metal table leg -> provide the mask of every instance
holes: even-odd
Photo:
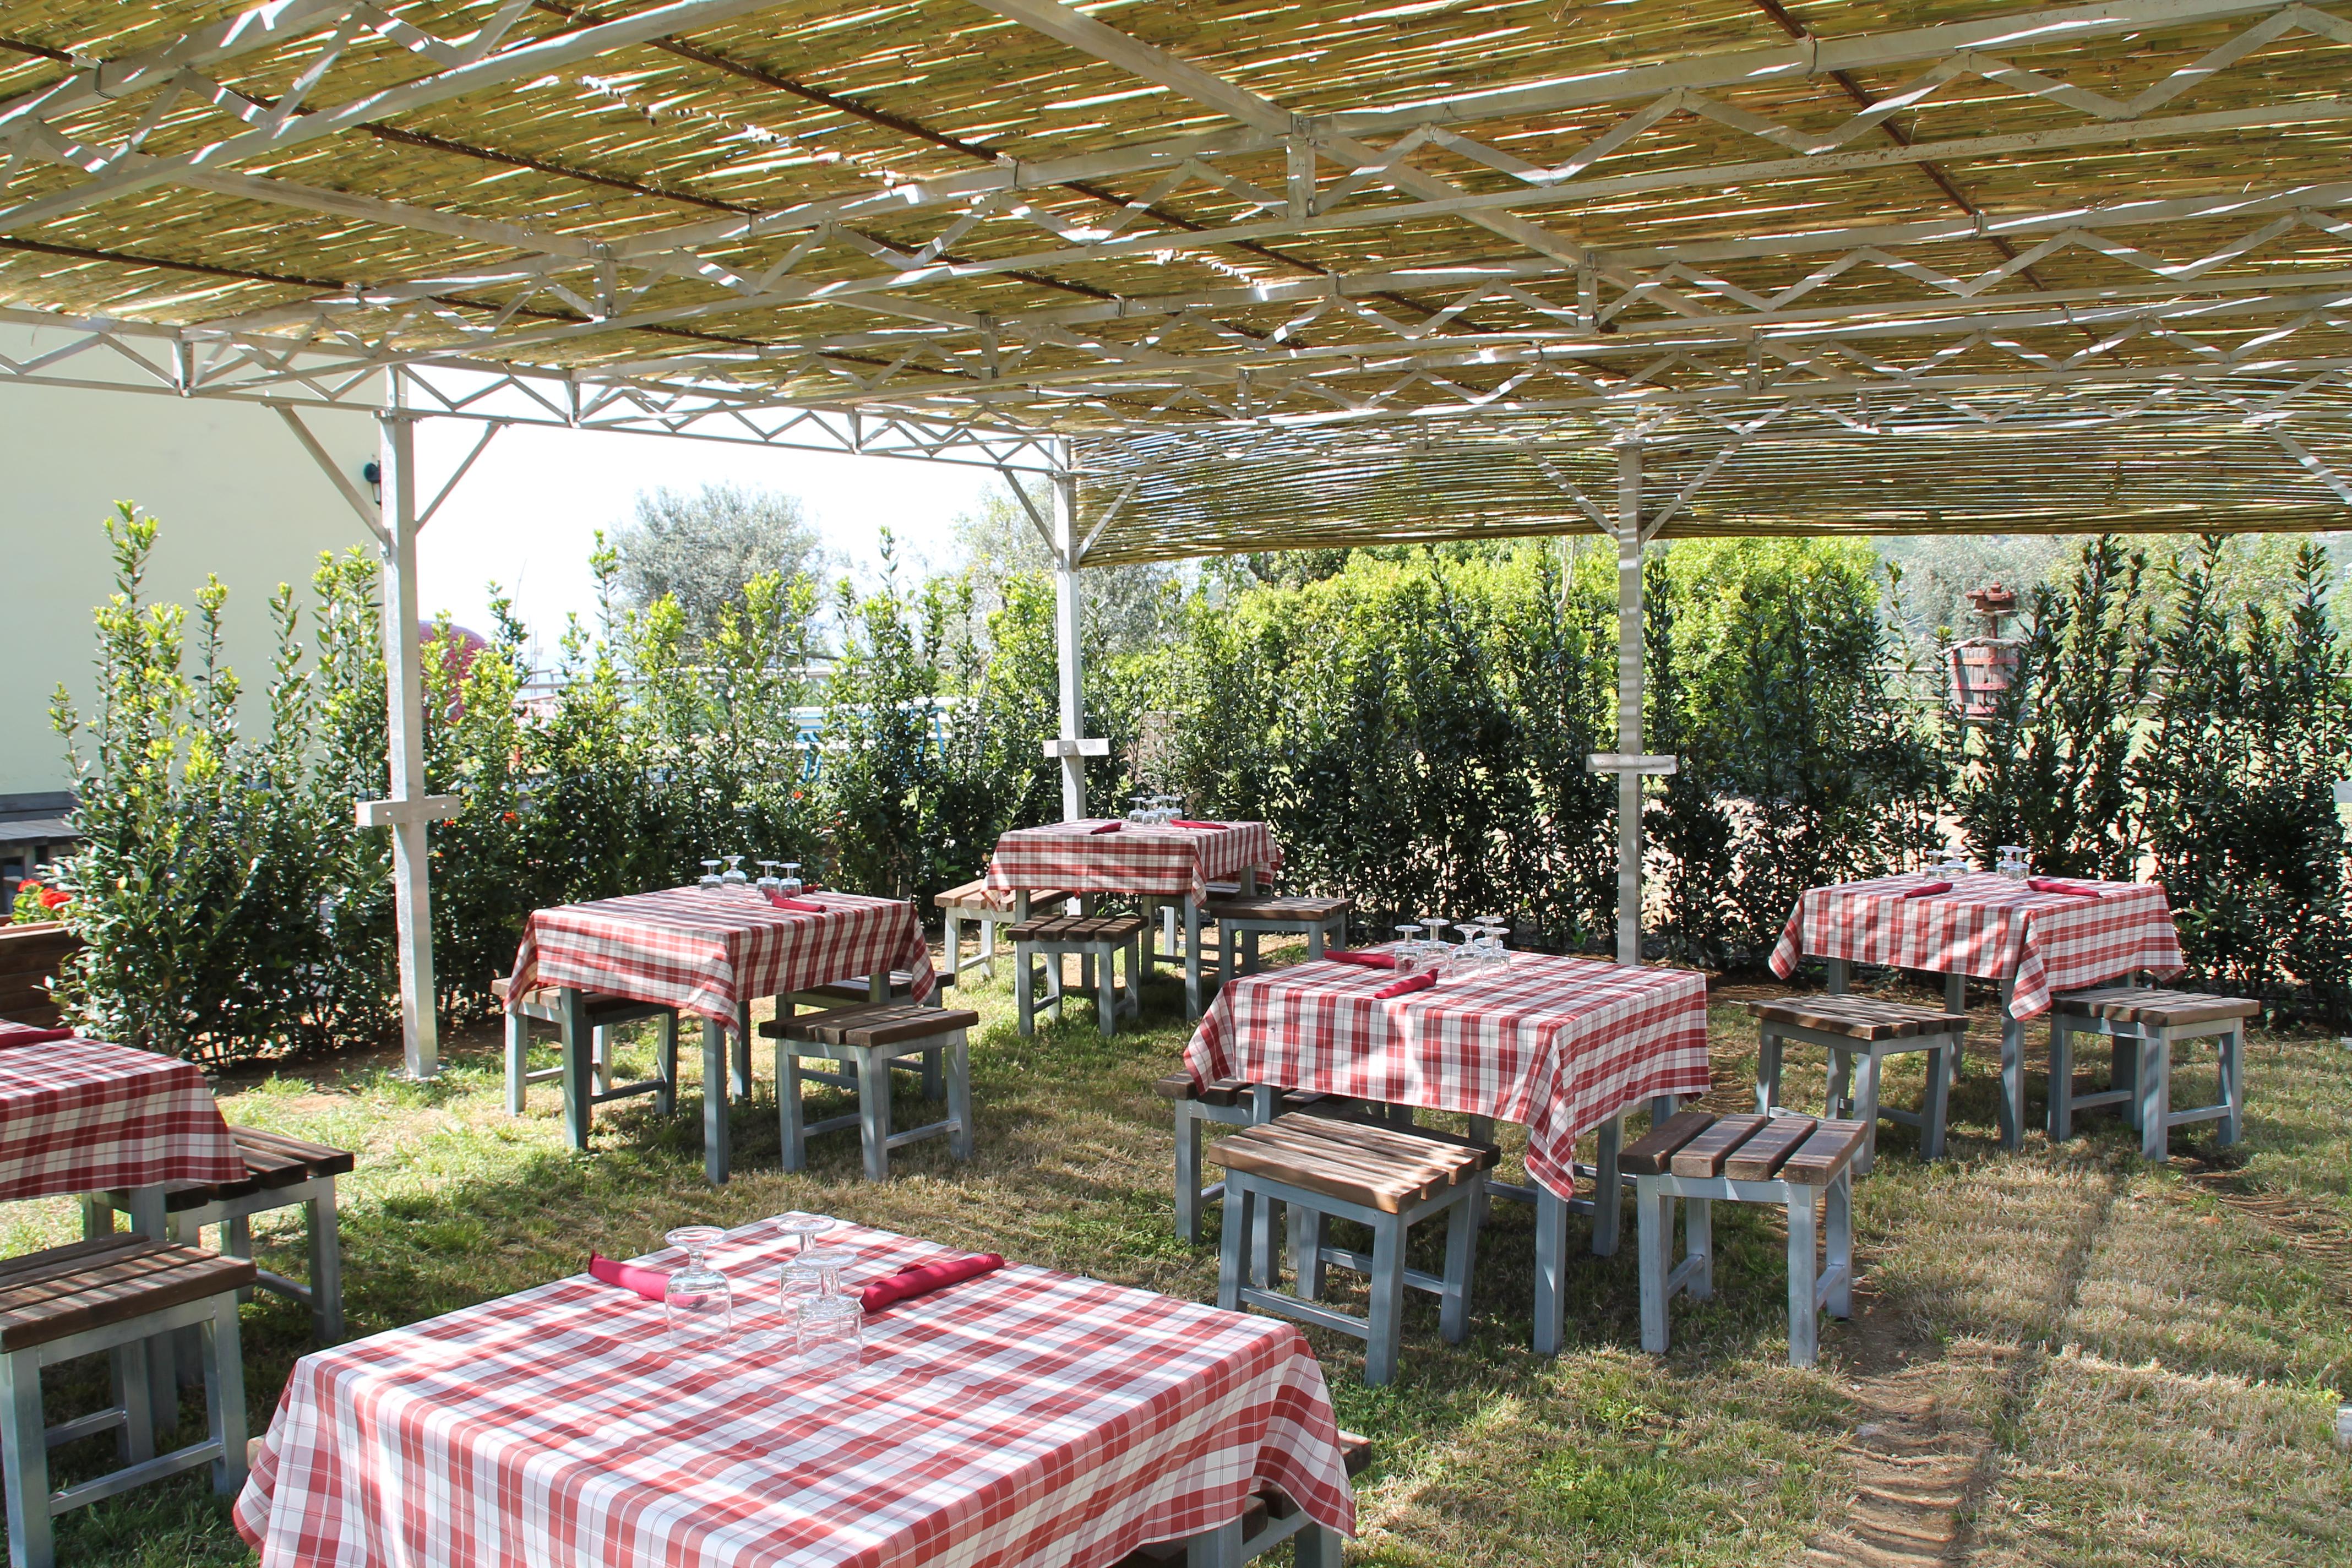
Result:
[[[730,1170],[728,1029],[709,1018],[703,1019],[703,1106],[707,1179],[714,1185],[727,1183]]]

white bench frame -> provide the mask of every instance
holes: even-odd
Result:
[[[2153,1163],[2168,1159],[2171,1129],[2210,1121],[2221,1122],[2217,1142],[2227,1147],[2242,1138],[2244,1103],[2243,1057],[2247,1019],[2243,1016],[2170,1026],[2113,1020],[2062,1011],[2063,994],[2054,999],[2049,1016],[2051,1032],[2049,1136],[2054,1143],[2073,1137],[2074,1112],[2109,1104],[2121,1106],[2128,1124],[2141,1134],[2141,1157]],[[2170,1081],[2173,1046],[2202,1038],[2219,1039],[2220,1102],[2179,1111],[2171,1109]],[[2073,1035],[2109,1036],[2112,1042],[2111,1088],[2078,1095],[2073,1089]]]
[[[1758,1181],[1657,1173],[1633,1176],[1638,1221],[1643,1347],[1654,1355],[1669,1349],[1669,1301],[1679,1291],[1704,1301],[1713,1294],[1712,1205],[1719,1201],[1780,1205],[1787,1212],[1787,1236],[1790,1365],[1805,1368],[1818,1361],[1818,1313],[1824,1310],[1840,1320],[1852,1315],[1853,1266],[1852,1185],[1853,1161],[1850,1158],[1825,1184],[1803,1184],[1774,1178]],[[1674,1205],[1685,1203],[1685,1257],[1673,1262]],[[1818,1271],[1815,1203],[1824,1205],[1825,1266]]]

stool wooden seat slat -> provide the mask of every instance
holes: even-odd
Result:
[[[1081,958],[1082,971],[1098,965],[1097,1017],[1100,1032],[1106,1038],[1114,1035],[1119,1015],[1140,1016],[1141,947],[1147,922],[1139,916],[1066,915],[1032,915],[1011,927],[1015,951],[1015,998],[1018,1032],[1025,1037],[1034,1034],[1035,1008],[1042,1004],[1059,1007],[1064,998],[1059,981],[1062,957],[1074,954]],[[1042,956],[1054,983],[1042,999],[1036,994],[1034,963]],[[1128,982],[1122,989],[1117,982],[1113,961],[1121,955],[1126,959]]]
[[[1704,1111],[1681,1112],[1622,1151],[1620,1168],[1634,1179],[1638,1219],[1643,1348],[1661,1354],[1669,1347],[1669,1302],[1679,1291],[1705,1300],[1713,1291],[1712,1204],[1720,1201],[1776,1204],[1786,1208],[1790,1364],[1812,1365],[1818,1357],[1818,1313],[1850,1317],[1852,1296],[1852,1186],[1869,1131],[1863,1121],[1790,1116],[1741,1115],[1718,1119]],[[1678,1264],[1672,1258],[1675,1205],[1684,1205],[1685,1256]],[[1826,1256],[1816,1271],[1816,1204],[1822,1210]]]
[[[774,1040],[784,1170],[805,1169],[807,1137],[856,1126],[859,1130],[864,1173],[869,1182],[887,1180],[889,1152],[925,1138],[945,1136],[956,1159],[969,1160],[974,1150],[974,1129],[970,1095],[968,1030],[979,1023],[978,1014],[921,1003],[889,1001],[788,1015],[760,1026],[761,1034]],[[898,1131],[892,1126],[892,1069],[899,1065],[920,1065],[945,1076],[946,1119]],[[809,1080],[847,1089],[857,1097],[857,1111],[810,1123],[805,1117],[802,1089]],[[842,1063],[845,1071],[805,1068],[805,1058]]]
[[[1399,1352],[1403,1293],[1409,1286],[1440,1296],[1442,1335],[1454,1344],[1466,1337],[1475,1239],[1484,1211],[1483,1174],[1500,1156],[1493,1147],[1443,1141],[1378,1126],[1290,1112],[1247,1129],[1214,1145],[1211,1157],[1226,1169],[1218,1305],[1229,1310],[1246,1305],[1357,1336],[1366,1341],[1365,1382],[1377,1386],[1392,1379]],[[1433,1277],[1405,1266],[1404,1247],[1412,1225],[1443,1213],[1448,1221],[1444,1274]],[[1367,1318],[1342,1312],[1319,1301],[1325,1269],[1335,1265],[1368,1275],[1370,1301]],[[1332,1216],[1368,1225],[1374,1236],[1370,1254],[1325,1246],[1322,1226]],[[1293,1291],[1276,1289],[1270,1205],[1286,1208]]]
[[[1309,959],[1320,959],[1328,949],[1345,948],[1352,900],[1345,898],[1276,895],[1268,893],[1235,894],[1212,898],[1203,908],[1203,917],[1217,923],[1223,950],[1221,975],[1225,978],[1259,971],[1258,938],[1269,934],[1303,934],[1307,937]]]
[[[247,1421],[236,1299],[257,1277],[252,1262],[133,1235],[96,1237],[0,1262],[0,1456],[5,1456],[10,1568],[54,1568],[53,1516],[199,1467],[209,1467],[215,1492],[233,1496],[243,1488]],[[194,1330],[201,1344],[209,1428],[202,1440],[157,1456],[147,1342]],[[41,1373],[46,1366],[102,1352],[112,1359],[114,1405],[52,1429],[45,1426]],[[63,1490],[51,1490],[47,1453],[56,1445],[114,1429],[123,1468]]]
[[[1943,1154],[1949,1093],[1969,1022],[1966,1013],[1849,994],[1780,997],[1747,1003],[1760,1021],[1757,1089],[1758,1110],[1768,1114],[1782,1107],[1780,1093],[1784,1042],[1790,1039],[1823,1047],[1828,1053],[1828,1081],[1822,1115],[1832,1119],[1853,1118],[1869,1128],[1855,1172],[1866,1175],[1874,1163],[1877,1123],[1885,1119],[1919,1129],[1922,1159],[1936,1160]],[[1916,1052],[1927,1057],[1926,1088],[1917,1111],[1881,1104],[1882,1068],[1886,1057]]]
[[[2153,1162],[2168,1158],[2171,1129],[2209,1121],[2219,1122],[2218,1142],[2228,1146],[2242,1137],[2244,1102],[2243,1055],[2248,1020],[2259,1015],[2262,1005],[2255,1000],[2152,987],[2115,985],[2057,994],[2052,1000],[2048,1130],[2053,1142],[2073,1137],[2074,1116],[2086,1110],[2116,1105],[2141,1137],[2143,1157]],[[2183,1110],[2173,1109],[2171,1078],[2174,1047],[2202,1039],[2216,1040],[2219,1100],[2210,1105]],[[2105,1090],[2077,1091],[2074,1077],[2074,1035],[2106,1035],[2112,1039],[2110,1085]]]

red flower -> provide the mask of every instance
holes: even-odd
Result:
[[[38,895],[40,904],[45,909],[55,910],[69,902],[69,897],[64,890],[54,889],[45,889]]]
[[[519,821],[518,814],[512,811],[508,811],[503,814],[503,821],[508,824],[513,824]]]
[[[45,890],[45,885],[37,881],[28,879],[19,884],[18,890],[20,894],[38,895]]]

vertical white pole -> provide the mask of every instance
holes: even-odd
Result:
[[[1643,548],[1641,534],[1642,458],[1639,442],[1627,437],[1619,447],[1619,491],[1617,526],[1619,576],[1619,653],[1618,752],[1629,762],[1643,751]],[[1641,959],[1643,775],[1627,766],[1619,774],[1618,958],[1621,963],[1638,964]]]
[[[1052,479],[1053,531],[1055,558],[1056,620],[1060,736],[1062,742],[1075,743],[1084,735],[1080,642],[1082,603],[1076,560],[1076,479],[1068,470],[1070,448],[1066,441],[1056,443],[1057,469]],[[1062,757],[1064,820],[1076,820],[1086,816],[1084,760],[1070,743]]]
[[[416,558],[417,519],[415,447],[415,414],[405,406],[402,372],[389,370],[386,405],[379,416],[383,523],[389,541],[383,552],[383,626],[387,674],[389,798],[396,803],[425,798],[423,721],[424,700]],[[427,824],[410,818],[392,826],[404,1066],[412,1078],[431,1078],[437,1072],[437,1025],[429,890]]]

